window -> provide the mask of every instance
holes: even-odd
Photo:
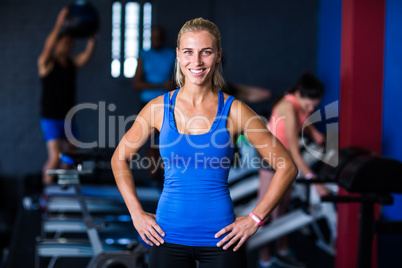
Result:
[[[126,1],[115,1],[112,5],[112,29],[111,62],[111,75],[115,78],[123,76],[127,78],[132,78],[135,74],[137,66],[137,60],[139,55],[140,49],[149,50],[151,46],[151,38],[152,4],[147,2],[142,5],[138,2]]]
[[[111,46],[112,54],[111,71],[111,75],[114,77],[118,77],[120,76],[121,68],[120,60],[121,56],[121,14],[122,14],[121,10],[121,6],[122,6],[120,2],[114,2],[112,6],[112,42]]]

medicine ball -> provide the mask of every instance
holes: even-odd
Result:
[[[69,10],[65,20],[62,26],[61,33],[67,34],[77,38],[88,37],[94,34],[98,31],[100,23],[99,14],[95,6],[88,1],[81,1],[76,1],[68,6]]]

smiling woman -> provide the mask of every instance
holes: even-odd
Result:
[[[189,32],[183,35],[183,39],[180,45],[177,49],[177,61],[180,66],[180,70],[183,74],[183,76],[191,80],[191,84],[204,85],[208,85],[208,86],[216,66],[221,60],[221,51],[218,51],[215,44],[213,36],[208,31],[199,31],[197,32]]]
[[[149,260],[149,268],[195,268],[198,260],[200,268],[243,268],[247,266],[246,253],[244,244],[247,239],[254,234],[289,188],[296,176],[297,170],[293,161],[282,144],[269,132],[261,119],[246,105],[221,91],[224,81],[220,73],[222,49],[220,43],[220,34],[216,25],[210,21],[199,18],[186,22],[179,32],[176,51],[176,80],[180,88],[151,100],[141,111],[130,130],[123,137],[112,158],[112,169],[118,186],[132,217],[134,226],[144,241],[151,246]],[[276,171],[270,187],[264,197],[249,216],[235,216],[228,188],[228,176],[236,139],[243,134]],[[160,131],[160,152],[164,162],[164,187],[158,205],[156,215],[143,210],[136,193],[134,179],[128,166],[131,159],[146,142],[154,130]]]
[[[185,76],[183,72],[183,66],[187,62],[192,61],[196,64],[204,63],[205,59],[207,62],[212,60],[213,69],[212,76],[212,84],[214,90],[220,90],[225,86],[225,82],[221,74],[222,67],[221,60],[222,53],[220,32],[219,31],[215,24],[201,18],[197,18],[189,21],[183,26],[178,35],[177,44],[177,58],[175,70],[175,74],[176,82],[180,87],[184,85],[185,80]],[[192,66],[195,74],[201,73],[206,70],[197,66]],[[188,34],[187,38],[182,38],[184,34]],[[180,57],[183,53],[187,57]],[[181,58],[183,58],[183,63],[181,62]]]

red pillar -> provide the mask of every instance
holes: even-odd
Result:
[[[339,142],[340,148],[351,146],[360,146],[381,153],[382,119],[382,104],[385,27],[385,0],[343,0],[342,15],[341,56],[340,123],[340,138]],[[335,264],[335,268],[355,268],[357,264],[360,204],[338,204],[338,229],[337,252]],[[377,267],[376,238],[373,244],[373,268]],[[348,195],[347,191],[341,190],[340,195]]]

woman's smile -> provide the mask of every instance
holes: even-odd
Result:
[[[200,76],[205,73],[206,69],[189,69],[189,70],[192,74],[196,76]]]

